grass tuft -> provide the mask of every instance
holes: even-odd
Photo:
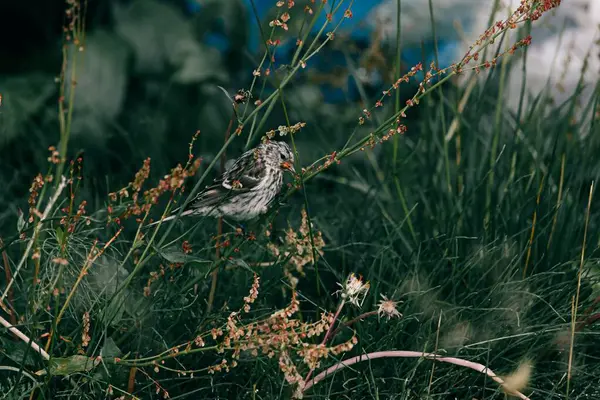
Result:
[[[540,98],[525,102],[523,88],[516,116],[503,98],[514,58],[536,40],[526,35],[509,44],[507,35],[523,25],[529,28],[561,2],[528,0],[506,19],[493,24],[461,59],[447,68],[422,63],[400,72],[401,36],[398,32],[394,48],[370,49],[392,59],[383,94],[358,83],[361,101],[308,107],[300,94],[312,63],[339,45],[354,79],[358,70],[339,28],[352,16],[352,0],[311,3],[308,11],[291,1],[276,2],[271,23],[260,24],[264,55],[252,65],[250,87],[230,97],[227,87],[212,93],[229,101],[222,122],[168,145],[178,160],[144,155],[144,140],[139,140],[140,150],[128,149],[129,165],[110,175],[86,166],[102,164],[103,157],[79,153],[70,146],[70,127],[76,92],[76,59],[86,57],[65,51],[60,78],[58,143],[28,179],[24,196],[11,198],[11,208],[26,207],[0,228],[4,283],[0,284],[0,391],[9,398],[340,398],[458,398],[585,399],[598,397],[600,313],[599,208],[592,189],[600,176],[598,129],[599,82],[588,105],[574,95],[564,104],[553,104]],[[241,229],[207,218],[180,218],[183,209],[210,179],[225,168],[226,157],[273,138],[290,141],[296,155],[298,176],[288,183],[269,212]],[[85,5],[69,0],[71,12],[64,46],[85,46]],[[279,40],[289,37],[299,40],[288,66],[277,66]],[[455,77],[487,71],[494,70],[457,87]],[[485,51],[496,40],[502,43],[491,57]],[[176,219],[161,220],[180,206]],[[430,0],[431,24],[438,18]]]

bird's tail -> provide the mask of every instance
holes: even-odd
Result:
[[[162,219],[160,219],[145,226],[144,227],[144,228],[148,228],[156,225],[160,223],[164,223],[174,219],[177,217],[177,213],[179,212],[179,207],[171,212],[171,215]],[[182,213],[181,212],[181,217],[183,217],[189,215],[193,213],[193,210],[187,210]]]

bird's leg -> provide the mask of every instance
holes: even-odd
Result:
[[[223,217],[223,221],[233,230],[236,231],[237,227],[229,222],[224,218]]]
[[[243,236],[246,236],[246,228],[245,224],[239,223],[237,228],[236,229],[236,233],[238,233]]]
[[[236,224],[235,225],[229,222],[224,218],[223,217],[223,221],[237,234],[235,235],[240,235],[245,236],[246,232],[246,228],[245,225],[240,223]]]

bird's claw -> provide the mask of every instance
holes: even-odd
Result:
[[[241,236],[246,236],[246,229],[244,225],[242,224],[238,224],[238,225],[235,230],[236,230],[236,235]]]

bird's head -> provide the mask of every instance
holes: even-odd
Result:
[[[295,161],[293,152],[287,143],[279,141],[270,141],[265,144],[265,146],[267,157],[271,162],[272,165],[284,171],[288,171],[295,175],[296,172],[293,165]]]

